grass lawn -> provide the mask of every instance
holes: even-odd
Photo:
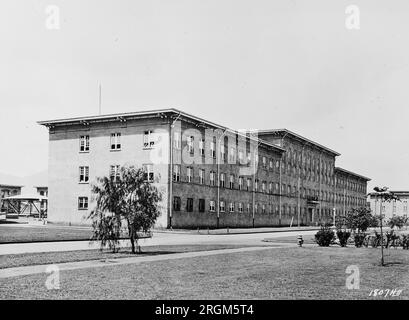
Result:
[[[34,253],[4,255],[0,255],[0,270],[6,268],[25,266],[34,265],[53,264],[68,262],[108,259],[115,259],[129,257],[134,257],[129,249],[121,249],[121,251],[117,253],[113,253],[107,250],[102,251],[93,249],[95,250],[82,250],[76,251],[56,252]],[[166,254],[212,250],[236,248],[245,247],[241,245],[191,245],[163,245],[161,246],[153,246],[143,247],[141,251],[137,256],[141,256],[162,254]]]
[[[31,242],[54,241],[63,241],[88,240],[92,237],[92,232],[91,228],[62,227],[49,225],[43,226],[9,226],[0,224],[0,243],[14,243]]]
[[[409,299],[409,251],[392,249],[386,252],[386,262],[391,263],[385,267],[379,266],[380,249],[366,249],[331,247],[325,248],[315,247],[278,248],[267,250],[162,261],[89,269],[63,271],[60,275],[60,290],[47,290],[45,286],[46,274],[4,279],[0,280],[0,299],[213,299],[217,300],[222,299],[374,299],[368,295],[374,289],[402,289],[399,299]],[[360,278],[360,290],[346,290],[346,268],[350,265],[359,266]],[[382,299],[397,299],[390,297]]]
[[[89,240],[92,235],[91,229],[71,228],[66,227],[44,226],[9,226],[0,224],[0,243],[32,242],[49,241],[76,240]]]

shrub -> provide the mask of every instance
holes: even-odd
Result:
[[[344,230],[338,230],[337,233],[336,233],[339,240],[340,246],[342,247],[346,247],[347,245],[348,240],[351,234],[349,231]]]
[[[378,218],[373,216],[371,212],[372,211],[367,208],[363,207],[361,208],[353,209],[349,212],[347,214],[345,218],[345,223],[346,227],[352,230],[358,230],[358,233],[364,232],[370,227],[377,227],[378,225]]]
[[[400,229],[407,224],[408,220],[408,217],[406,216],[395,216],[391,218],[390,218],[388,222],[388,226],[392,229],[396,227],[399,229]]]
[[[363,244],[365,239],[366,235],[365,233],[356,233],[354,236],[354,242],[356,247],[362,247]]]
[[[315,234],[315,239],[316,243],[320,246],[327,247],[331,244],[332,244],[335,239],[335,235],[333,230],[326,226],[322,226],[320,230]]]
[[[409,235],[402,235],[402,239],[401,241],[403,249],[408,250],[409,250]]]
[[[376,231],[375,230],[375,234],[371,244],[373,248],[377,248],[381,243],[381,235]]]
[[[391,246],[395,246],[396,248],[396,245],[399,240],[399,236],[394,233],[394,230],[389,231],[391,232],[386,232],[386,242],[385,247],[388,248]]]

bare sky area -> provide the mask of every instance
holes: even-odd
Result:
[[[35,122],[39,120],[98,114],[98,84],[102,83],[102,113],[113,113],[173,107],[234,129],[251,128],[286,128],[305,136],[341,153],[337,165],[372,178],[371,186],[386,185],[394,189],[409,189],[409,4],[408,0],[382,1],[220,0],[128,0],[110,1],[96,0],[44,1],[2,0],[0,4],[0,165],[0,172],[20,176],[32,175],[47,168],[48,148],[48,132]],[[345,26],[345,8],[352,3],[360,8],[360,30],[348,30]],[[46,29],[46,7],[51,4],[58,6],[60,15],[60,30]]]

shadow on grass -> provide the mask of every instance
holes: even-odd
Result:
[[[17,221],[4,220],[0,220],[0,224],[25,224]]]

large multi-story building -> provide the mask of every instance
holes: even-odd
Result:
[[[157,222],[157,227],[190,228],[249,227],[303,225],[314,225],[325,222],[332,222],[334,214],[344,214],[353,207],[364,206],[366,202],[366,190],[368,178],[334,166],[339,153],[285,129],[246,132],[236,131],[174,109],[160,110],[38,122],[49,128],[49,198],[48,219],[52,222],[74,224],[89,223],[87,217],[93,206],[90,184],[95,183],[97,177],[108,176],[115,179],[121,165],[132,165],[145,168],[148,178],[154,181],[163,195],[161,206],[162,214]]]
[[[409,216],[408,202],[409,204],[409,191],[391,191],[397,196],[399,200],[394,200],[389,202],[385,201],[382,201],[382,208],[381,206],[381,202],[376,193],[370,193],[368,196],[368,202],[369,200],[371,210],[373,214],[379,215],[380,211],[384,215],[386,219],[392,218],[394,216]]]

